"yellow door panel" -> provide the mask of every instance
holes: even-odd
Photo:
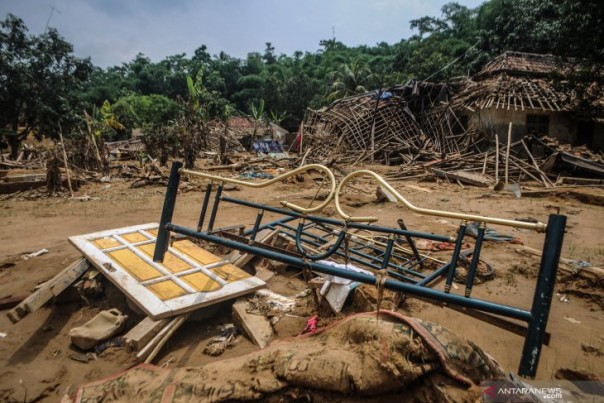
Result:
[[[171,280],[163,281],[148,286],[147,288],[149,289],[162,300],[166,300],[174,298],[179,297],[186,294],[186,291]]]
[[[114,247],[122,245],[118,242],[118,241],[110,237],[105,237],[107,238],[100,238],[93,241],[92,242],[94,245],[100,249],[105,249]]]
[[[179,251],[179,252],[184,253],[199,263],[204,266],[209,264],[214,263],[221,261],[221,259],[213,254],[203,249],[196,245],[192,242],[188,240],[180,240],[173,243],[172,247]]]
[[[211,269],[212,273],[213,272],[222,279],[228,282],[231,282],[251,277],[250,275],[241,269],[231,264],[228,264],[220,266]]]
[[[127,249],[123,249],[107,253],[107,255],[118,263],[128,272],[140,281],[144,281],[155,278],[160,277],[161,273],[131,251]]]
[[[215,281],[203,273],[198,272],[191,274],[180,277],[180,279],[188,283],[192,287],[198,291],[203,292],[209,292],[217,290],[223,286],[221,284]]]
[[[147,241],[150,239],[137,232],[132,232],[134,233],[130,233],[121,235],[121,237],[130,243],[142,242],[143,241]]]
[[[182,260],[169,252],[167,252],[164,258],[162,265],[164,266],[173,273],[176,273],[187,270],[193,268]],[[155,244],[147,244],[136,247],[148,256],[152,258],[154,253]]]

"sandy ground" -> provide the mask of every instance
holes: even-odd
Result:
[[[89,184],[80,189],[77,196],[90,195],[92,200],[84,202],[61,198],[50,198],[30,201],[14,200],[0,202],[0,297],[29,293],[38,283],[48,280],[80,255],[66,240],[70,236],[159,220],[164,192],[163,187],[128,188],[128,183],[117,180],[107,184]],[[13,325],[5,315],[0,315],[0,332],[7,334],[0,339],[0,401],[57,401],[67,391],[73,392],[78,384],[93,381],[127,368],[133,364],[132,357],[122,349],[109,349],[87,364],[69,358],[76,350],[70,346],[68,332],[73,327],[83,324],[100,310],[116,306],[127,310],[124,297],[110,288],[106,296],[87,305],[80,301],[57,301],[42,308]],[[418,206],[512,218],[533,217],[546,223],[548,215],[557,211],[568,216],[568,228],[564,243],[563,256],[587,261],[604,268],[603,228],[604,208],[558,197],[516,198],[511,194],[441,183],[394,182],[394,186],[413,203]],[[551,345],[543,349],[537,379],[551,379],[559,368],[585,370],[601,378],[604,374],[604,360],[596,355],[585,353],[581,347],[582,343],[604,349],[604,322],[601,308],[589,301],[572,296],[565,302],[556,297],[552,304],[548,328],[552,336]],[[539,260],[514,253],[515,245],[486,242],[481,257],[495,267],[496,279],[474,287],[473,296],[524,308],[530,307]],[[506,370],[517,371],[523,343],[521,337],[457,312],[412,299],[401,312],[436,322],[474,342],[499,361]],[[230,304],[221,305],[214,317],[185,323],[156,358],[155,363],[171,366],[194,366],[250,352],[257,348],[246,338],[219,357],[210,357],[201,353],[209,339],[219,333],[219,325],[231,322]],[[348,209],[358,215],[378,215],[381,224],[395,226],[397,218],[403,218],[410,229],[454,235],[458,223],[452,220],[418,215],[396,204],[370,202],[358,207]],[[308,181],[303,184],[278,184],[268,190],[245,188],[227,193],[234,197],[275,205],[281,200],[305,202],[300,196],[301,187],[310,187]],[[195,226],[203,193],[193,191],[178,195],[174,223]],[[221,226],[239,224],[254,225],[255,211],[224,204],[219,212],[217,224]],[[289,272],[269,280],[269,289],[292,296],[305,288],[303,282]],[[501,231],[521,238],[525,245],[542,249],[543,234],[497,227]],[[288,318],[276,328],[279,337],[293,336],[301,331],[307,318]],[[355,186],[370,192],[358,194],[360,199],[373,200],[374,185],[360,183]],[[47,248],[50,253],[28,260],[21,259],[21,254]],[[419,191],[407,185],[420,186],[430,192]],[[131,323],[140,318],[131,312]]]

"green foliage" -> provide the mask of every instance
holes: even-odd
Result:
[[[22,20],[10,13],[0,25],[0,129],[11,146],[11,155],[16,156],[21,141],[32,131],[40,138],[44,136],[58,139],[59,131],[63,130],[67,133],[81,121],[82,107],[79,96],[82,90],[82,85],[87,79],[92,69],[90,60],[74,57],[72,45],[67,42],[52,28],[42,35],[28,35],[26,26]]]
[[[588,80],[601,80],[601,70],[604,59],[604,8],[599,0],[490,0],[473,9],[451,1],[443,6],[440,15],[420,17],[410,22],[414,35],[393,44],[383,42],[370,46],[349,47],[334,38],[321,40],[317,52],[295,52],[291,55],[280,54],[270,41],[258,52],[251,52],[243,60],[221,52],[212,56],[205,45],[200,45],[191,57],[178,53],[155,63],[141,52],[127,63],[105,69],[93,68],[88,61],[73,58],[70,46],[53,30],[42,36],[29,36],[22,20],[9,15],[0,28],[0,78],[9,77],[0,86],[0,132],[17,140],[36,128],[39,133],[55,136],[59,122],[66,131],[76,123],[81,104],[100,108],[106,100],[113,104],[112,111],[128,132],[134,127],[148,125],[159,128],[178,120],[203,140],[206,121],[228,117],[234,109],[250,112],[250,104],[258,109],[262,100],[265,111],[288,111],[281,124],[289,130],[296,130],[308,107],[319,108],[336,99],[381,87],[404,83],[413,78],[445,81],[453,77],[471,75],[480,70],[489,60],[507,50],[555,54],[588,62],[585,74]]]
[[[269,118],[270,122],[280,125],[282,121],[286,119],[288,115],[287,111],[279,112],[271,110],[270,109]]]
[[[265,107],[265,103],[263,99],[260,99],[257,106],[253,104],[250,104],[250,115],[254,122],[254,130],[252,136],[253,140],[255,138],[259,124],[266,119]]]
[[[100,108],[95,108],[91,116],[84,112],[84,117],[87,129],[95,138],[105,141],[114,141],[126,138],[126,128],[119,120],[114,113],[112,105],[106,100]]]
[[[151,157],[159,158],[161,166],[166,166],[170,155],[175,155],[180,147],[179,137],[175,131],[179,129],[176,125],[163,124],[145,124],[142,129],[142,141]]]
[[[129,94],[119,98],[112,107],[112,111],[118,120],[125,126],[125,130],[130,133],[134,128],[139,128],[145,125],[157,125],[168,124],[172,122],[177,118],[179,108],[177,102],[163,95],[154,94],[150,95],[143,95]]]
[[[331,82],[330,91],[326,99],[330,102],[340,98],[366,92],[370,89],[367,84],[374,78],[373,73],[366,63],[356,57],[348,63],[342,64],[329,76]]]

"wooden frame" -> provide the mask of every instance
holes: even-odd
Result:
[[[169,247],[166,260],[162,263],[153,262],[152,258],[158,226],[157,222],[69,237],[69,241],[102,273],[141,309],[154,320],[177,315],[253,292],[266,286],[263,281],[250,275],[223,259],[214,255],[186,239],[179,239]]]

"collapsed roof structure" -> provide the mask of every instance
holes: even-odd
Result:
[[[459,91],[452,97],[452,107],[472,124],[488,136],[507,133],[508,122],[513,122],[512,140],[516,141],[528,134],[548,135],[574,145],[585,145],[596,149],[604,147],[604,95],[602,85],[580,77],[581,66],[575,60],[563,60],[557,56],[508,51],[495,58],[476,75],[470,79],[465,80]]]
[[[414,80],[406,84],[369,92],[337,100],[330,105],[318,110],[308,110],[302,128],[304,146],[311,160],[324,161],[336,155],[339,161],[353,163],[364,161],[378,161],[390,164],[409,162],[416,156],[425,153],[442,155],[462,152],[469,146],[471,137],[448,104],[452,93],[446,85]]]

